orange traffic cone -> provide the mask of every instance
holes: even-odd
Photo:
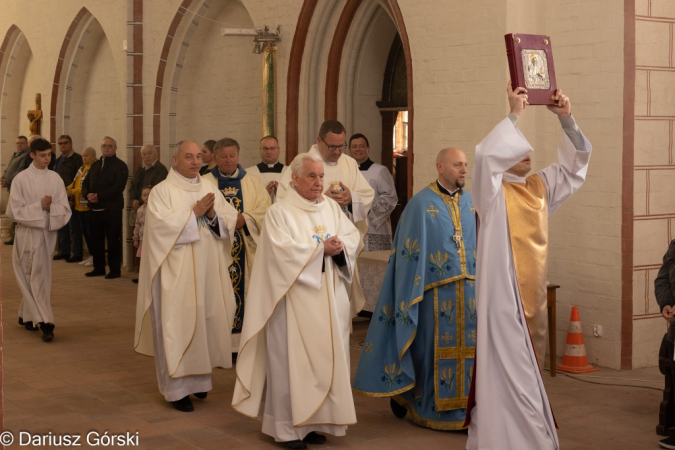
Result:
[[[557,370],[564,372],[577,374],[598,371],[599,369],[589,364],[587,358],[579,315],[577,306],[572,307],[570,323],[566,343],[566,347],[563,358],[562,364],[557,366]]]

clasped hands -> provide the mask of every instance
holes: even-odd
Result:
[[[215,212],[214,208],[215,200],[215,193],[207,193],[204,197],[197,201],[193,209],[196,219],[206,215],[207,218],[212,219],[215,217]]]
[[[42,209],[46,211],[50,211],[50,209],[52,202],[52,196],[46,195],[41,201],[41,205]]]
[[[341,191],[333,190],[333,185],[325,194],[325,195],[337,202],[342,208],[344,208],[352,203],[352,196],[350,191],[348,187],[341,182],[340,183]]]
[[[671,323],[675,321],[675,307],[668,305],[667,305],[663,308],[662,313],[661,313],[663,317],[667,322]]]
[[[335,256],[340,254],[343,250],[343,244],[337,236],[333,236],[323,241],[324,251],[324,256]]]

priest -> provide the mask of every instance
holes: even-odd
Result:
[[[238,211],[236,226],[231,252],[232,264],[221,268],[228,271],[234,291],[236,302],[236,310],[232,324],[232,352],[236,353],[239,346],[239,340],[245,312],[245,300],[261,228],[265,214],[271,203],[270,196],[258,177],[248,174],[239,163],[240,146],[236,140],[229,138],[222,138],[214,146],[214,157],[216,165],[210,172],[204,176],[204,180],[211,183],[222,195],[226,201]]]
[[[349,284],[353,275],[356,252],[360,239],[359,233],[335,201],[323,195],[323,162],[317,155],[305,153],[297,156],[290,167],[292,178],[284,196],[269,209],[262,231],[258,256],[255,261],[236,369],[237,373],[232,406],[242,414],[262,420],[262,431],[290,448],[303,449],[308,444],[322,444],[326,439],[319,431],[339,436],[346,434],[347,425],[356,423],[356,418],[350,383],[349,340],[350,323]]]
[[[562,127],[558,150],[558,161],[530,177],[532,147],[516,126],[527,104],[527,90],[519,87],[513,91],[509,82],[507,92],[511,111],[508,117],[501,121],[476,148],[474,179],[474,199],[480,227],[478,247],[477,288],[478,341],[476,352],[476,368],[467,418],[470,423],[467,449],[511,449],[534,448],[542,450],[559,448],[555,422],[542,380],[540,368],[545,356],[548,216],[581,187],[585,179],[590,157],[591,145],[581,132],[571,114],[570,100],[558,89],[554,96],[556,104],[547,108],[557,115]]]
[[[197,143],[190,141],[177,143],[172,167],[165,181],[152,188],[146,209],[144,240],[141,264],[136,314],[135,349],[139,353],[154,357],[160,393],[180,411],[187,412],[194,410],[190,395],[203,400],[212,387],[211,372],[213,367],[230,368],[232,364],[230,327],[222,325],[232,323],[235,307],[234,296],[229,276],[219,268],[232,264],[231,249],[237,217],[237,211],[224,200],[211,183],[204,182],[198,174],[202,164],[202,154]]]
[[[52,257],[56,244],[58,230],[67,224],[71,216],[71,211],[62,179],[57,173],[48,169],[52,157],[51,144],[42,138],[31,141],[29,154],[33,162],[28,168],[20,172],[13,180],[6,214],[9,219],[17,223],[15,234],[15,244],[12,250],[12,259],[15,276],[23,297],[18,312],[18,322],[30,331],[37,330],[38,324],[42,332],[42,340],[48,342],[54,339],[54,317],[51,306],[51,271]]]
[[[246,169],[247,173],[258,176],[265,187],[270,196],[271,202],[275,203],[277,189],[283,172],[288,168],[279,161],[280,149],[278,141],[275,136],[269,135],[262,138],[260,142],[260,154],[262,161],[259,163]]]
[[[390,250],[392,246],[392,229],[390,216],[397,204],[398,200],[395,184],[392,175],[386,167],[371,160],[369,156],[370,151],[369,142],[365,135],[358,133],[351,136],[349,140],[349,152],[359,165],[359,169],[374,191],[374,199],[368,214],[367,221],[368,231],[364,238],[364,251],[371,251]]]
[[[465,153],[457,148],[445,148],[438,153],[436,164],[438,178],[410,199],[400,219],[390,260],[362,351],[353,386],[356,393],[377,397],[392,397],[390,404],[395,415],[402,419],[409,410],[412,420],[419,425],[439,430],[455,430],[463,428],[471,379],[476,340],[476,303],[475,299],[476,231],[474,210],[471,197],[463,188],[468,165]]]
[[[367,219],[374,196],[374,191],[360,171],[356,160],[343,152],[347,149],[346,140],[346,131],[341,122],[334,120],[328,120],[321,125],[316,143],[309,149],[308,153],[320,157],[324,164],[325,177],[324,182],[324,195],[337,202],[359,231],[362,242],[368,229]],[[359,282],[357,272],[350,288],[351,294],[352,315],[355,316],[363,308],[366,300]],[[283,175],[278,187],[277,198],[281,199],[290,188],[291,176],[290,171],[286,171]],[[357,258],[363,247],[362,243],[357,252]]]

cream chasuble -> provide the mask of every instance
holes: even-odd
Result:
[[[238,305],[234,320],[233,327],[235,331],[241,329],[245,315],[245,301],[249,286],[249,282],[256,252],[257,245],[262,227],[263,220],[268,209],[271,205],[271,199],[264,186],[256,175],[246,174],[241,180],[241,194],[243,206],[243,214],[249,234],[247,235],[242,231],[240,235],[244,244],[245,255],[244,260],[245,270],[238,269],[237,273],[244,273],[244,296],[243,301],[238,301]],[[232,203],[238,201],[236,193],[228,192],[227,188],[220,192],[225,199],[237,209],[241,209]],[[232,332],[232,352],[236,352],[239,346],[240,332]],[[209,182],[219,191],[218,182],[212,173],[208,173],[201,178]],[[238,264],[241,260],[235,257],[233,264]],[[224,266],[223,270],[227,270],[229,266]]]
[[[62,179],[54,171],[37,169],[32,163],[27,169],[19,173],[13,180],[6,215],[17,224],[14,246],[12,248],[12,259],[15,276],[23,297],[17,314],[25,322],[32,321],[35,326],[41,322],[54,324],[54,318],[51,306],[51,273],[52,257],[56,244],[58,230],[68,223],[71,216],[71,211]],[[41,201],[47,195],[53,197],[50,211],[42,210]]]
[[[259,245],[259,254],[254,264],[244,325],[236,368],[237,376],[232,404],[237,411],[252,418],[261,416],[267,371],[288,379],[288,391],[271,394],[279,398],[284,394],[290,398],[284,408],[288,411],[290,427],[308,427],[311,431],[322,425],[346,425],[355,423],[356,419],[350,381],[349,348],[350,315],[348,287],[353,273],[356,251],[360,241],[359,233],[336,202],[324,197],[319,204],[309,203],[291,188],[268,210]],[[278,317],[284,317],[287,336],[288,374],[280,374],[268,365],[266,333]],[[330,236],[338,236],[343,243],[347,264],[340,269],[330,257],[323,257],[323,241]],[[282,301],[285,309],[284,315],[276,316],[275,310]],[[271,386],[268,379],[267,390]]]
[[[254,175],[248,174],[241,180],[244,209],[243,213],[250,235],[245,236],[244,243],[246,254],[246,270],[245,291],[247,293],[251,271],[253,264],[264,217],[268,209],[271,205],[270,197],[260,179]],[[203,180],[208,181],[218,190],[217,181],[213,175],[209,173],[202,177]]]
[[[466,449],[483,450],[559,449],[559,444],[554,419],[542,379],[526,319],[526,296],[538,297],[545,289],[545,262],[541,259],[547,243],[542,234],[547,228],[547,214],[553,212],[583,184],[589,162],[591,147],[570,116],[558,147],[559,162],[526,179],[505,172],[526,157],[533,149],[509,117],[500,122],[476,148],[476,158],[473,175],[473,200],[479,220],[476,284],[477,308],[477,342],[474,381],[468,410],[469,434]],[[527,286],[529,276],[541,285]],[[536,268],[532,266],[535,261],[540,265]],[[542,229],[534,230],[538,224]],[[571,134],[577,147],[570,139]]]
[[[150,356],[154,356],[150,308],[153,302],[161,302],[161,319],[163,344],[168,374],[172,378],[209,374],[213,367],[232,367],[230,334],[231,328],[222,325],[231,322],[235,309],[234,296],[228,273],[220,268],[229,266],[232,261],[230,253],[237,213],[222,197],[212,184],[201,181],[192,185],[170,169],[166,180],[154,187],[151,191],[146,210],[144,241],[140,270],[136,317],[135,351]],[[208,193],[216,193],[215,206],[220,235],[216,236],[207,223],[206,216],[197,220],[191,208]]]
[[[347,214],[359,231],[361,238],[361,242],[356,254],[357,259],[363,248],[363,239],[368,230],[367,223],[367,216],[374,198],[374,191],[359,169],[358,163],[350,156],[343,154],[334,165],[324,162],[324,193],[331,189],[331,185],[342,183],[350,189],[352,197],[351,213]],[[350,287],[351,295],[351,301],[352,317],[356,316],[364,307],[366,300],[358,279],[358,270],[354,275],[354,281]],[[285,170],[277,190],[277,201],[282,198],[290,188],[291,178],[291,170]],[[308,153],[316,155],[323,160],[316,144],[309,149]]]

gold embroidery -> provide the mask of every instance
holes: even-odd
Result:
[[[425,211],[428,212],[431,216],[432,218],[436,218],[434,217],[440,212],[433,204]]]
[[[420,282],[422,277],[419,275],[417,275],[414,282],[415,286],[419,286]]]
[[[373,343],[371,342],[368,342],[364,343],[364,353],[365,353],[369,354],[373,352]]]

